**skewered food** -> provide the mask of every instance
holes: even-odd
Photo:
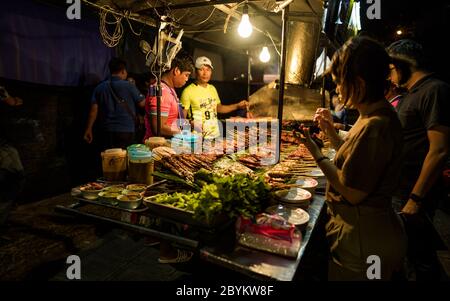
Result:
[[[200,168],[204,168],[208,170],[212,170],[212,165],[214,161],[219,157],[214,154],[180,154],[176,155],[166,156],[161,159],[162,164],[175,174],[192,182],[194,178],[194,173],[200,169]]]

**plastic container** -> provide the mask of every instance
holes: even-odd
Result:
[[[163,137],[151,137],[145,140],[145,145],[151,150],[152,150],[157,147],[164,146],[166,146],[167,142],[165,138]]]
[[[146,145],[142,144],[135,144],[131,145],[127,147],[127,151],[128,153],[134,151],[148,151],[149,149]]]
[[[186,151],[193,153],[196,153],[198,149],[199,145],[199,136],[191,133],[189,132],[184,132],[181,134],[176,134],[171,140],[171,147],[178,153],[183,153]]]
[[[119,148],[114,149],[108,149],[101,153],[103,174],[104,178],[108,181],[114,182],[115,181],[124,181],[126,177],[127,167],[127,151]]]
[[[152,152],[148,150],[137,150],[128,152],[128,164],[129,168],[128,173],[128,181],[132,183],[145,184],[149,185],[153,183],[153,175],[152,175],[154,168],[154,162],[152,156]]]

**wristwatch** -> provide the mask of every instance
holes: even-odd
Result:
[[[409,196],[410,200],[411,199],[418,204],[422,204],[424,199],[425,198],[421,197],[418,195],[414,193],[411,193]]]

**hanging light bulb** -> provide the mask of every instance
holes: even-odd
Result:
[[[243,14],[241,18],[241,21],[238,27],[238,32],[240,36],[244,38],[248,38],[252,33],[253,29],[252,30],[252,25],[250,22],[248,14],[248,8],[247,4],[244,5]]]
[[[262,49],[262,50],[259,56],[260,61],[264,63],[268,62],[270,59],[270,54],[267,46],[264,46]]]

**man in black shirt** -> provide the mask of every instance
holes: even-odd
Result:
[[[397,86],[405,88],[409,91],[398,104],[396,108],[403,128],[404,136],[404,161],[401,181],[396,197],[400,199],[399,208],[405,218],[409,241],[409,258],[415,266],[416,280],[426,279],[431,280],[438,278],[437,259],[433,247],[428,219],[433,217],[438,202],[445,191],[442,182],[442,171],[449,153],[450,121],[450,85],[434,77],[434,75],[426,69],[426,62],[421,45],[411,40],[401,40],[389,45],[388,51],[392,59],[391,70],[391,81]]]

